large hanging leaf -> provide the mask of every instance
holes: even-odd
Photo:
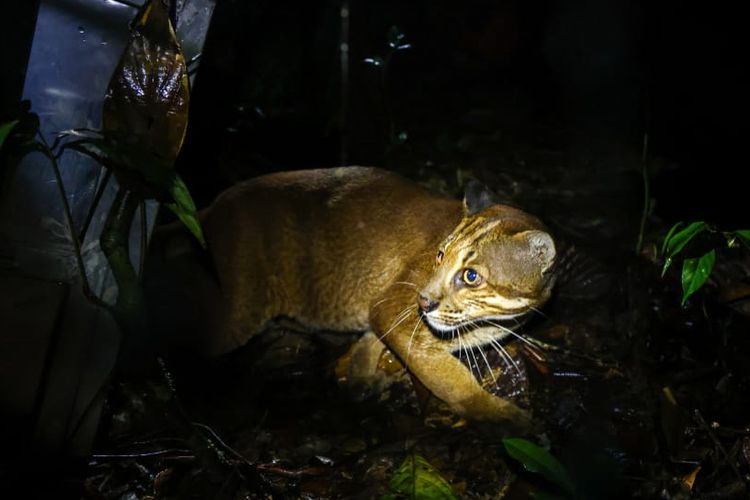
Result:
[[[432,465],[419,455],[411,453],[404,461],[396,471],[390,482],[390,493],[384,496],[382,500],[404,499],[419,500],[452,500],[456,499],[448,483]]]
[[[168,10],[161,0],[152,0],[144,6],[140,16],[134,23],[129,43],[110,81],[104,103],[103,116],[103,128],[105,132],[117,131],[135,135],[156,155],[164,159],[167,165],[172,165],[182,145],[187,125],[189,102],[189,81],[185,60],[169,19]]]
[[[173,167],[185,136],[189,103],[189,80],[184,58],[169,18],[168,11],[162,0],[151,0],[146,4],[133,24],[130,41],[110,81],[104,103],[102,131],[83,129],[68,130],[59,134],[54,147],[58,146],[63,139],[67,141],[60,148],[60,152],[70,149],[89,156],[113,172],[119,184],[145,199],[154,198],[165,203],[181,220],[203,245],[205,244],[195,206],[186,185],[175,173]]]
[[[684,259],[682,271],[682,285],[683,291],[682,304],[684,305],[689,297],[702,287],[712,272],[715,263],[716,255],[716,250],[711,250],[698,258],[694,258]]]
[[[503,441],[504,447],[510,456],[521,463],[528,471],[540,474],[548,480],[557,485],[572,498],[575,498],[575,487],[567,471],[558,460],[545,449],[525,439],[519,438],[505,438]]]

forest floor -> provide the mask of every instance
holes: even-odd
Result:
[[[649,213],[642,234],[643,160],[637,149],[572,130],[540,126],[512,133],[490,108],[466,111],[445,133],[427,118],[410,128],[409,140],[386,151],[386,166],[432,188],[457,197],[466,178],[476,177],[495,190],[503,201],[523,207],[546,221],[560,243],[561,264],[557,293],[541,315],[520,332],[530,341],[509,341],[515,367],[487,348],[487,363],[463,357],[489,390],[530,407],[546,428],[544,434],[530,438],[548,448],[570,473],[579,499],[652,498],[747,498],[750,485],[750,363],[747,252],[723,250],[709,283],[682,307],[678,265],[662,278],[659,248],[670,224]],[[390,384],[382,392],[354,399],[337,376],[337,360],[356,336],[304,335],[274,329],[214,364],[167,362],[144,378],[120,377],[113,381],[98,446],[81,482],[89,499],[171,498],[376,498],[388,493],[393,474],[408,454],[417,453],[433,465],[459,498],[528,498],[533,492],[565,494],[507,457],[499,429],[457,421],[433,401],[425,407],[403,369],[383,369]],[[667,163],[649,158],[649,173]],[[488,375],[489,367],[502,375],[497,385]]]

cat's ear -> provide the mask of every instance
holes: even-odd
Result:
[[[539,265],[543,273],[549,272],[555,263],[556,249],[554,241],[548,233],[538,230],[529,230],[518,235],[524,238],[528,245],[529,257]]]
[[[471,179],[466,183],[463,203],[464,201],[464,212],[468,215],[473,215],[493,205],[498,204],[497,196],[483,184],[481,182]]]

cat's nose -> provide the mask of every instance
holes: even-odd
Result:
[[[439,306],[439,302],[431,299],[419,293],[417,301],[420,308],[423,312],[428,313],[434,310]]]

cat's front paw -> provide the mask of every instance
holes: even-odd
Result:
[[[513,403],[488,393],[483,392],[461,402],[456,408],[457,412],[469,419],[487,422],[496,422],[508,428],[511,432],[519,434],[537,434],[543,432],[543,427],[541,423],[533,418],[530,412],[519,407]]]

